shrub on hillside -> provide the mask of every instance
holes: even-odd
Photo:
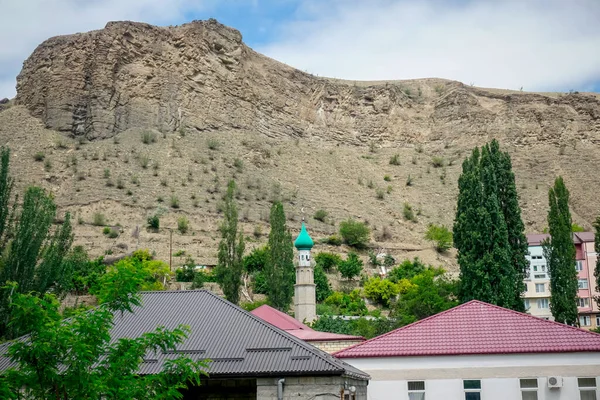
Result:
[[[104,214],[97,212],[93,214],[93,219],[92,224],[96,226],[102,226],[106,225],[106,219],[104,215]]]
[[[366,224],[350,219],[341,222],[339,230],[341,236],[346,244],[353,247],[360,248],[365,248],[369,240],[370,235],[370,231]]]
[[[147,222],[148,229],[149,228],[153,230],[156,231],[160,228],[160,219],[158,215],[156,214],[153,215],[148,217]]]
[[[334,253],[326,252],[319,252],[315,257],[315,261],[318,266],[322,267],[325,272],[329,272],[336,269],[342,260],[340,256]]]
[[[339,263],[338,269],[342,277],[349,280],[359,276],[362,271],[363,267],[363,263],[356,253],[352,252],[348,254],[347,258]]]
[[[359,289],[356,289],[349,293],[349,294],[341,292],[334,292],[324,300],[324,304],[333,307],[335,314],[339,315],[358,316],[367,315],[368,311],[365,302],[361,297]]]
[[[387,279],[382,279],[378,277],[372,277],[365,283],[364,288],[364,292],[366,297],[375,302],[385,307],[389,307],[392,300],[399,294],[399,290],[398,286],[394,283]]]
[[[453,241],[452,234],[447,227],[443,225],[429,224],[428,228],[425,235],[426,239],[434,242],[436,250],[439,252],[444,252],[452,247]]]
[[[181,234],[185,234],[188,231],[189,227],[189,221],[187,217],[183,216],[180,216],[177,221],[177,225],[178,229]]]
[[[321,210],[317,210],[314,215],[314,219],[318,220],[322,222],[325,222],[325,220],[328,215],[327,211],[320,209]]]
[[[245,256],[242,261],[244,270],[248,273],[252,274],[258,271],[262,271],[266,263],[269,252],[267,245],[253,249],[251,253]]]

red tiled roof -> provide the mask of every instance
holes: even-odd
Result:
[[[591,352],[600,352],[600,335],[558,323],[546,320],[475,300],[464,304],[335,353],[335,357],[348,358],[409,356],[492,354],[525,353]]]
[[[573,240],[575,244],[580,244],[586,242],[593,242],[595,239],[595,234],[592,232],[573,232]],[[550,237],[550,234],[527,234],[526,236],[529,246],[540,246],[542,241]]]
[[[289,333],[298,338],[308,342],[313,341],[340,341],[347,340],[349,341],[364,340],[364,338],[360,336],[355,336],[340,334],[316,331],[298,321],[292,317],[267,305],[263,305],[250,312],[253,313],[252,314],[273,325]]]

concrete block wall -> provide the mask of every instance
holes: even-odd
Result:
[[[359,340],[339,340],[337,341],[312,341],[308,343],[330,354],[344,349],[355,344],[363,342]]]
[[[367,381],[363,381],[337,376],[333,377],[284,377],[285,381],[283,395],[284,400],[303,400],[316,399],[327,400],[344,399],[344,388],[346,383],[348,387],[355,386],[354,400],[367,400]],[[277,400],[277,383],[280,378],[257,378],[257,400]],[[351,393],[347,390],[345,393]]]

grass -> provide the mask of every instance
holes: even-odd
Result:
[[[170,199],[170,206],[173,208],[178,209],[180,206],[179,200],[177,196],[176,195],[172,195]]]
[[[403,206],[403,215],[405,219],[409,221],[415,222],[417,221],[416,216],[412,207],[408,202],[405,202]]]
[[[379,200],[383,200],[385,197],[385,191],[383,189],[379,188],[377,188],[376,191],[376,198]]]
[[[325,222],[327,215],[328,217],[328,212],[322,209],[320,209],[316,211],[313,217],[316,220],[323,222]]]
[[[446,166],[445,165],[445,160],[443,157],[439,156],[433,156],[431,159],[431,163],[434,168],[438,168]]]
[[[399,154],[395,154],[390,158],[389,163],[391,165],[401,165],[400,160],[400,156]]]
[[[243,172],[244,165],[242,160],[238,158],[237,157],[234,161],[234,166],[239,173]]]
[[[411,175],[408,175],[406,182],[406,186],[412,186],[413,179],[412,179]]]
[[[187,232],[189,228],[189,221],[186,216],[182,216],[178,218],[177,223],[177,228],[180,233],[183,234],[187,233]]]
[[[140,165],[143,169],[147,169],[148,165],[149,165],[150,159],[148,155],[146,154],[142,154],[144,155],[140,155],[138,160]]]
[[[34,154],[34,160],[38,162],[40,162],[44,160],[45,158],[45,153],[40,151]]]
[[[44,168],[47,172],[51,171],[52,167],[52,163],[51,163],[50,159],[46,159],[44,163]]]
[[[391,180],[391,179],[390,175],[385,174],[383,179],[385,180],[383,181],[390,182]]]
[[[110,169],[106,168],[107,169],[104,169],[103,177],[106,179],[110,178],[111,174],[111,173]]]
[[[141,133],[141,137],[142,143],[147,144],[155,143],[157,139],[157,134],[151,131],[145,131]]]
[[[212,138],[208,139],[207,140],[207,146],[209,149],[214,151],[218,150],[220,146],[220,142],[216,139]]]
[[[97,212],[93,214],[92,224],[96,226],[102,226],[106,225],[106,219],[104,215],[104,214]]]

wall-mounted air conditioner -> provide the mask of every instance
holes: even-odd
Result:
[[[548,383],[548,387],[551,388],[561,388],[563,385],[563,378],[559,376],[551,376],[547,378]]]

